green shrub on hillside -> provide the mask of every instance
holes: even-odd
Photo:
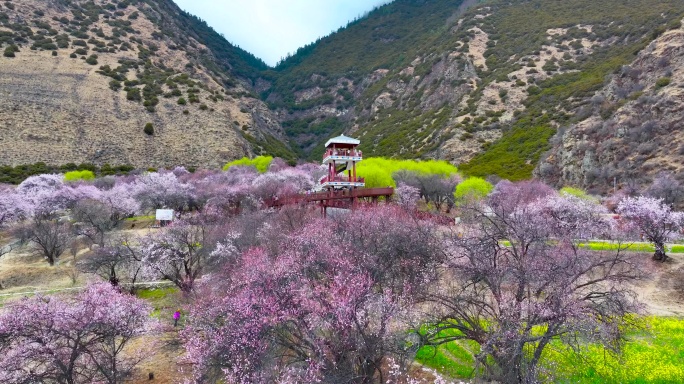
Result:
[[[259,156],[251,160],[250,158],[244,157],[241,159],[230,162],[225,165],[222,169],[225,171],[234,166],[253,166],[261,173],[265,173],[268,169],[274,157],[268,156]]]
[[[154,131],[153,124],[148,122],[145,126],[144,129],[144,133],[150,136],[154,135]]]
[[[117,91],[120,90],[122,86],[120,81],[115,80],[111,80],[109,84],[111,90]]]
[[[19,52],[19,48],[15,45],[10,45],[6,47],[3,54],[4,57],[8,57],[12,58],[15,57],[15,53],[18,52]]]
[[[412,158],[418,158],[438,147],[441,143],[438,131],[448,122],[452,109],[445,105],[444,107],[427,111],[423,111],[418,108],[411,110],[405,110],[390,108],[381,112],[377,121],[362,127],[358,134],[362,142],[360,148],[367,153],[377,156]]]
[[[94,172],[90,170],[75,170],[77,171],[66,172],[63,179],[67,182],[73,182],[82,180],[87,181],[94,180],[95,176]]]
[[[656,88],[659,89],[668,86],[671,82],[671,78],[669,77],[661,77],[663,78],[659,78],[656,82]]]
[[[255,150],[255,152],[261,156],[279,157],[286,161],[289,165],[295,165],[297,160],[297,155],[289,146],[287,142],[275,137],[271,135],[265,135],[262,139],[258,139],[245,132],[250,127],[246,126],[242,126],[243,132],[241,132],[243,138],[249,142]]]
[[[478,176],[498,175],[512,181],[517,181],[530,178],[540,155],[549,149],[549,140],[556,130],[547,125],[542,125],[526,128],[524,124],[509,131],[505,132],[501,139],[491,144],[485,152],[478,155],[468,163],[460,165],[461,171],[467,175]]]
[[[142,99],[141,93],[139,88],[129,88],[127,91],[127,99],[131,101],[141,101]]]
[[[97,65],[98,63],[97,59],[98,57],[99,56],[92,54],[94,55],[90,55],[86,60],[86,64],[87,63],[91,65]]]
[[[323,145],[328,138],[336,136],[344,132],[344,123],[339,117],[329,117],[319,121],[314,117],[305,117],[307,118],[289,120],[282,123],[285,132],[289,139],[294,142],[296,151],[299,150],[299,156],[310,160],[319,161],[325,149]]]

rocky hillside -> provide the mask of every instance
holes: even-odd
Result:
[[[15,165],[40,161],[56,164],[75,162],[130,164],[141,167],[182,165],[214,167],[241,155],[266,154],[283,157],[317,159],[327,138],[342,133],[361,138],[365,154],[405,158],[436,158],[450,160],[468,175],[496,175],[513,180],[528,178],[535,172],[549,182],[604,190],[614,182],[643,184],[656,171],[679,172],[678,98],[684,70],[679,49],[684,2],[673,0],[397,0],[376,9],[329,36],[308,45],[273,68],[232,45],[197,18],[181,11],[171,0],[9,0],[0,3],[0,43],[5,54],[0,60],[0,162]]]
[[[560,184],[580,185],[601,193],[612,187],[614,182],[620,187],[638,187],[647,183],[660,172],[669,172],[684,182],[684,45],[684,29],[680,27],[664,33],[640,52],[634,61],[621,67],[606,86],[599,91],[577,112],[576,123],[560,128],[552,141],[553,147],[544,157],[536,171],[537,175]]]
[[[684,13],[684,4],[679,1],[631,0],[625,1],[558,0],[474,1],[450,0],[398,0],[372,12],[330,36],[300,50],[277,67],[278,75],[271,87],[258,90],[277,112],[288,135],[299,147],[303,156],[318,157],[316,150],[329,135],[344,131],[361,138],[365,152],[383,156],[444,158],[459,164],[466,173],[477,175],[497,175],[511,179],[530,178],[542,154],[550,148],[549,140],[557,130],[587,117],[587,108],[598,91],[653,40],[669,29],[678,28]],[[610,114],[605,105],[598,113]]]
[[[0,59],[0,160],[4,164],[22,164],[42,161],[51,164],[79,163],[112,164],[129,164],[140,167],[179,165],[217,167],[229,160],[267,150],[291,158],[288,148],[281,144],[283,136],[280,125],[264,103],[252,95],[249,78],[267,67],[261,61],[229,44],[199,20],[184,13],[170,0],[99,0],[95,1],[67,0],[11,0],[0,3],[0,39],[3,55]]]

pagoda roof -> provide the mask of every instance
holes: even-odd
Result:
[[[360,144],[360,140],[348,137],[344,135],[340,135],[340,136],[333,138],[332,138],[326,142],[325,146],[326,148],[333,144],[341,144],[354,145],[358,145]]]

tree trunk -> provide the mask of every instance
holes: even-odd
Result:
[[[506,352],[502,354],[495,353],[492,356],[496,362],[498,370],[496,376],[485,378],[492,379],[501,383],[512,384],[523,383],[526,379],[523,373],[523,358],[522,349],[517,347],[513,341],[500,346],[501,350]]]
[[[370,384],[375,382],[375,376],[376,372],[379,372],[378,368],[382,361],[382,357],[375,360],[375,361],[369,358],[365,358],[367,359],[362,359],[359,369],[357,382],[361,384]]]
[[[111,265],[110,267],[109,280],[110,284],[115,287],[118,287],[119,283],[119,280],[117,276],[116,271],[115,265]]]
[[[665,252],[665,245],[662,243],[656,243],[655,246],[656,250],[653,256],[653,260],[662,262],[667,261],[668,257]]]

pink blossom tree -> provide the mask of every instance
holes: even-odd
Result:
[[[0,228],[7,226],[20,220],[27,216],[31,209],[30,204],[12,189],[8,188],[0,189]]]
[[[433,203],[439,211],[443,205],[447,205],[447,211],[451,210],[455,203],[453,192],[457,185],[462,181],[459,175],[455,175],[448,177],[444,177],[440,175],[432,174],[423,174],[418,172],[408,171],[398,171],[393,174],[393,178],[397,181],[398,184],[409,185],[418,189],[420,197],[424,199],[426,203]]]
[[[236,248],[228,245],[224,259],[229,261],[221,272],[213,275],[202,285],[198,300],[192,307],[187,326],[181,333],[186,344],[188,361],[195,367],[195,381],[202,382],[222,379],[228,382],[339,382],[372,383],[385,376],[388,356],[400,360],[414,353],[405,330],[413,318],[412,305],[422,288],[430,283],[439,259],[438,242],[433,238],[431,225],[417,222],[401,209],[389,206],[359,212],[333,220],[317,219],[283,239],[278,250],[256,247],[234,257]]]
[[[151,351],[140,344],[133,348],[131,342],[141,336],[152,333],[157,329],[157,325],[150,317],[151,307],[144,302],[134,297],[120,293],[109,284],[94,284],[74,296],[61,295],[39,296],[5,304],[0,313],[0,382],[11,384],[45,382],[74,384],[99,382],[115,384],[123,382],[143,359],[149,356]]]
[[[637,230],[641,232],[646,239],[654,244],[655,248],[653,259],[659,261],[665,261],[668,257],[665,250],[665,243],[676,235],[679,234],[684,226],[684,213],[672,211],[669,205],[665,203],[662,199],[641,196],[639,197],[627,197],[620,201],[616,210],[619,215]]]
[[[271,162],[269,165],[268,170],[270,172],[278,172],[282,170],[290,168],[290,167],[284,159],[277,157],[275,157]]]
[[[314,185],[312,177],[310,174],[295,168],[286,168],[276,172],[269,172],[259,175],[253,182],[254,193],[259,197],[263,199],[268,199],[288,195],[302,193],[307,190],[311,189]]]
[[[556,194],[555,190],[543,183],[535,180],[513,183],[507,180],[503,180],[496,184],[496,185],[489,198],[488,203],[492,206],[501,211],[510,211],[518,209],[519,206],[535,202],[537,200]]]
[[[200,180],[196,180],[193,184],[196,191],[198,206],[203,207],[207,213],[212,213],[217,219],[231,217],[243,211],[250,212],[255,210],[261,205],[258,199],[253,193],[252,183],[258,174],[253,167],[231,167],[225,172],[208,176]]]
[[[66,203],[68,199],[64,199],[64,191],[68,191],[68,187],[63,184],[63,175],[55,174],[49,175],[45,174],[43,175],[31,176],[18,185],[16,189],[17,194],[31,206],[30,215],[51,214],[55,212],[66,208]]]
[[[71,210],[72,217],[79,225],[76,226],[78,233],[87,237],[94,243],[104,246],[106,232],[107,233],[118,227],[123,220],[139,211],[140,206],[136,200],[131,197],[125,185],[118,185],[109,190],[86,194],[80,197],[74,204]]]
[[[31,206],[23,199],[11,188],[0,188],[0,229],[6,228],[18,222],[28,216],[28,214],[31,210]],[[0,257],[10,252],[14,249],[16,244],[10,242],[9,244],[0,243]]]
[[[580,246],[579,238],[610,235],[614,224],[604,218],[601,207],[589,201],[546,193],[542,189],[528,185],[520,185],[521,191],[515,191],[516,185],[505,186],[511,196],[490,196],[487,210],[480,203],[464,207],[463,224],[449,239],[449,257],[441,272],[441,284],[433,284],[427,302],[432,320],[423,336],[425,345],[437,345],[458,340],[471,340],[479,343],[480,351],[476,356],[477,367],[487,379],[507,383],[534,382],[540,373],[539,362],[545,349],[553,339],[559,338],[571,344],[579,340],[601,343],[611,348],[619,348],[628,317],[624,316],[637,309],[631,291],[622,283],[640,276],[629,255],[621,250],[601,252],[591,251]]]
[[[161,231],[140,239],[143,268],[144,273],[147,277],[154,278],[160,277],[170,281],[180,288],[182,292],[188,293],[193,290],[195,282],[207,269],[213,265],[212,253],[208,242],[209,228],[203,223],[193,223],[185,221],[177,221],[171,226],[165,228]]]
[[[397,200],[398,204],[407,209],[411,210],[415,209],[420,198],[420,190],[417,188],[407,184],[400,184],[395,190],[395,196]]]
[[[181,182],[174,173],[168,172],[163,173],[151,172],[138,177],[134,183],[130,186],[133,195],[143,209],[148,209],[169,208],[178,211],[182,211],[191,207],[194,203],[194,192],[192,186]]]

